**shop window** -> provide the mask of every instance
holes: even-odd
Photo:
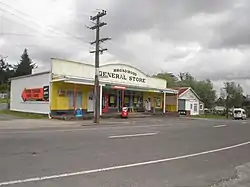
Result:
[[[158,97],[156,99],[156,107],[161,107],[161,99],[162,98]]]
[[[70,91],[70,90],[67,92],[68,96],[69,104],[69,108],[73,108],[74,106],[74,98],[75,100],[75,107],[77,108],[81,108],[82,106],[82,92],[77,91],[75,94],[75,97],[74,95],[74,91]]]
[[[200,110],[203,110],[203,106],[204,105],[200,104]]]
[[[128,107],[130,104],[130,97],[129,96],[125,96],[124,98],[124,102]]]
[[[133,99],[133,106],[137,108],[142,108],[143,106],[143,97],[139,96],[134,96]]]
[[[108,100],[108,106],[111,107],[117,107],[117,95],[109,95]]]

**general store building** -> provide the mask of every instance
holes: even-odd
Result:
[[[94,79],[95,69],[93,65],[53,58],[51,61],[50,68],[42,71],[37,69],[30,75],[13,78],[11,81],[11,96],[10,109],[14,111],[19,111],[37,113],[56,115],[73,115],[76,108],[82,109],[84,113],[90,113],[94,111],[94,97],[93,93],[94,87]],[[101,102],[100,111],[101,115],[106,113],[119,112],[124,105],[129,107],[130,112],[144,112],[145,110],[151,112],[152,108],[157,112],[174,112],[178,111],[178,104],[177,91],[166,87],[167,83],[165,80],[148,76],[140,70],[129,65],[123,64],[106,64],[99,67],[100,87],[100,98]]]

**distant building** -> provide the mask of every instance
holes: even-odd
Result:
[[[174,89],[178,90],[178,110],[180,114],[191,115],[197,115],[204,114],[204,104],[200,99],[200,98],[194,90],[190,87],[180,87]]]
[[[222,112],[226,110],[227,109],[223,106],[215,106],[214,109],[214,111],[217,111]]]
[[[250,95],[246,95],[246,99],[250,100]]]
[[[0,99],[4,99],[7,98],[7,93],[0,93]]]

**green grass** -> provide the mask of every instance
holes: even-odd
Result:
[[[39,114],[29,113],[23,112],[19,112],[7,110],[0,110],[0,114],[3,114],[10,115],[23,118],[28,119],[44,119],[49,117],[47,115]]]
[[[200,118],[204,118],[217,119],[226,119],[226,116],[218,115],[209,114],[205,115],[196,115],[191,117]]]
[[[7,103],[7,98],[3,98],[5,99],[0,99],[0,103]]]

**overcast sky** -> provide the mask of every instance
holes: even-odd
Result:
[[[250,93],[250,20],[250,0],[244,0],[39,0],[0,0],[0,54],[8,57],[8,62],[13,63],[18,62],[25,47],[27,48],[32,59],[41,66],[48,64],[51,57],[56,57],[88,63],[94,63],[94,55],[89,53],[92,48],[88,42],[94,40],[94,32],[86,27],[92,25],[89,16],[96,14],[99,9],[107,9],[107,15],[101,19],[109,24],[101,29],[101,37],[109,37],[113,39],[101,45],[110,49],[101,56],[101,63],[127,63],[137,67],[149,74],[165,71],[177,74],[184,71],[191,72],[197,79],[204,79],[208,78],[212,80],[217,90],[226,79],[232,79],[242,84],[245,92]]]

